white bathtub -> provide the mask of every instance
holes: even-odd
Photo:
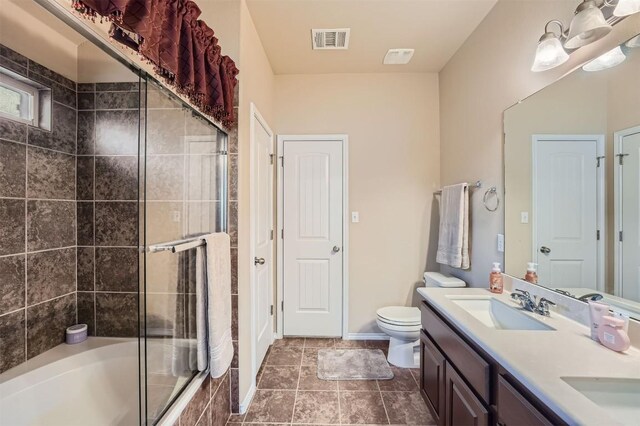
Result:
[[[84,342],[76,345],[61,345],[0,375],[0,426],[40,425],[47,426],[84,426],[121,425],[126,426],[139,424],[139,396],[138,343],[137,339],[91,338]]]

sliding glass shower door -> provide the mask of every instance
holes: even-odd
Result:
[[[142,379],[144,416],[148,424],[152,424],[161,416],[194,376],[198,374],[196,362],[196,338],[195,249],[175,253],[168,251],[151,251],[150,247],[214,232],[226,231],[227,199],[227,135],[195,113],[177,98],[152,81],[148,81],[143,96],[145,105],[141,129],[145,141],[141,158],[140,177],[142,191],[141,208],[143,263],[141,270],[143,287],[142,321],[144,338]]]

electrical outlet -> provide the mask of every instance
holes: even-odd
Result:
[[[351,213],[351,219],[352,223],[358,223],[359,221],[359,212],[355,211]]]
[[[505,247],[504,234],[497,234],[497,250],[502,253],[505,251]]]
[[[528,224],[529,222],[529,216],[528,212],[521,212],[521,223],[524,224]]]
[[[172,214],[172,221],[175,222],[180,222],[181,215],[180,211],[172,211],[171,216]]]

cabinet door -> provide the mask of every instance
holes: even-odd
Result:
[[[445,420],[444,424],[447,426],[485,426],[489,424],[489,415],[487,410],[477,397],[473,393],[469,387],[451,365],[447,361],[445,369],[446,386],[445,407]]]
[[[516,426],[520,425],[537,426],[549,426],[553,424],[539,411],[516,389],[502,376],[499,376],[498,383],[498,424],[506,426]]]
[[[421,331],[421,364],[420,387],[422,395],[430,409],[434,418],[438,424],[443,424],[444,416],[443,417],[444,407],[445,385],[445,358],[426,334],[424,331]]]

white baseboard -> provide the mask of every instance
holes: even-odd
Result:
[[[342,338],[345,340],[389,340],[389,336],[384,333],[349,333]]]
[[[239,405],[239,414],[245,414],[247,411],[256,391],[256,383],[254,382],[251,386],[247,393],[247,394],[244,399]]]

